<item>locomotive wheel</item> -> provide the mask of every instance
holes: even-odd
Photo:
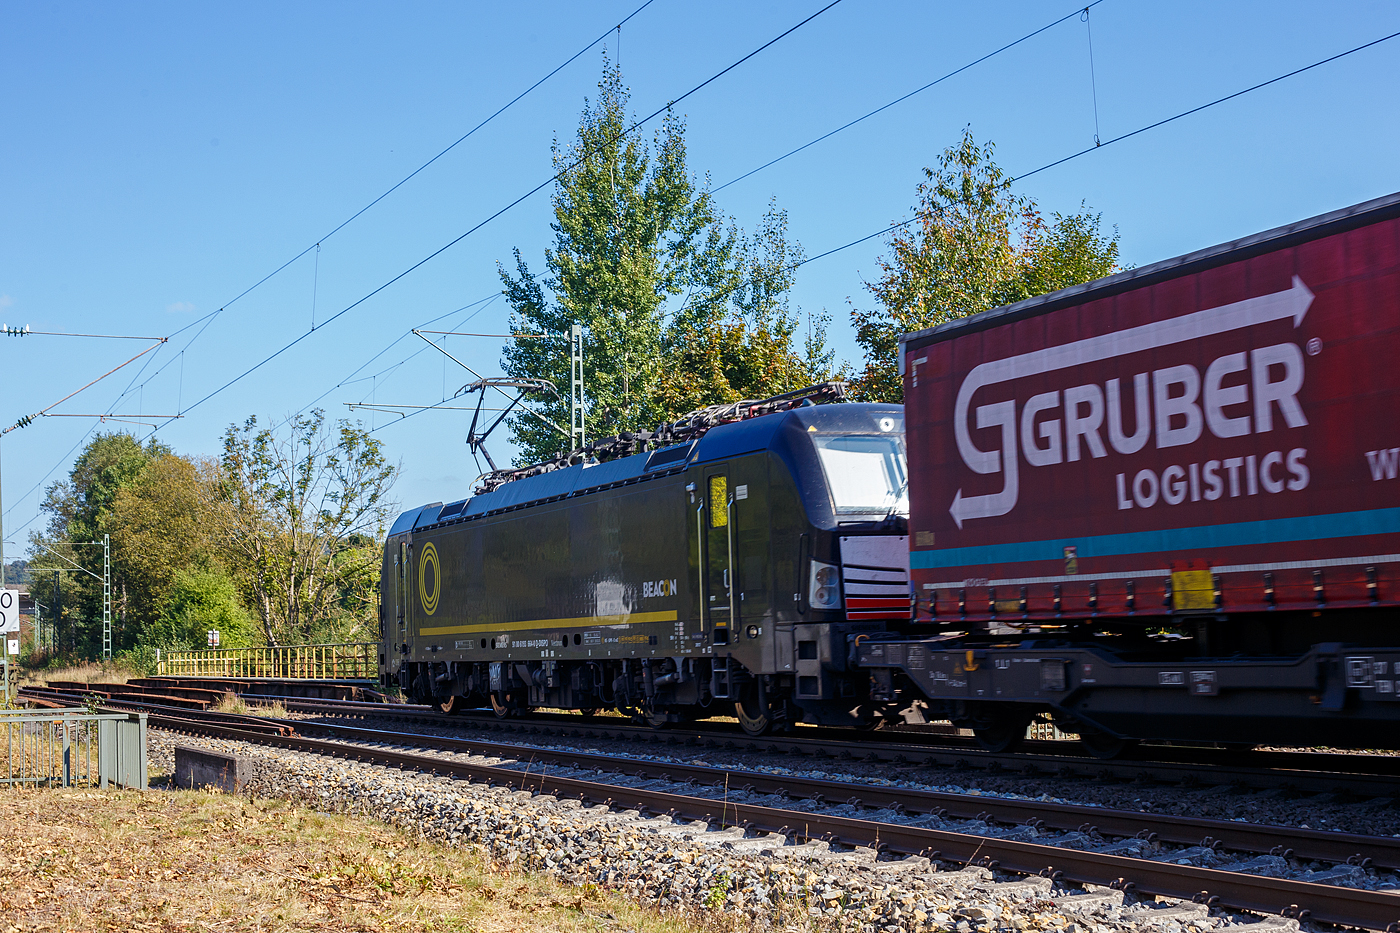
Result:
[[[735,713],[744,732],[752,736],[760,736],[766,734],[772,726],[772,720],[766,709],[761,709],[756,690],[749,692],[744,699],[735,702]]]
[[[449,715],[454,715],[460,713],[469,706],[468,702],[466,697],[454,695],[444,699],[436,700],[436,704],[443,713]]]
[[[512,708],[500,698],[495,692],[489,694],[492,711],[498,719],[505,719],[510,717],[513,712]]]
[[[647,710],[641,715],[646,724],[655,730],[665,729],[670,725],[671,719],[667,712],[659,710]]]

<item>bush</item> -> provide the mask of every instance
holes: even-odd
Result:
[[[236,648],[253,646],[256,630],[248,614],[239,601],[234,583],[224,571],[216,569],[187,569],[175,573],[171,594],[160,617],[143,631],[139,639],[138,649],[197,650],[207,648],[207,630],[214,629],[220,633],[220,647]]]

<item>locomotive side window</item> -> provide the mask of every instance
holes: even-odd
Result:
[[[908,513],[908,478],[903,435],[814,435],[813,438],[831,493],[836,514]]]
[[[723,474],[709,477],[709,501],[710,527],[714,528],[725,527],[728,523],[728,509],[727,478]]]

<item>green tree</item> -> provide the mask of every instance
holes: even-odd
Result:
[[[687,168],[684,120],[669,114],[650,145],[629,133],[628,94],[618,69],[606,65],[597,100],[586,105],[573,144],[553,143],[553,161],[560,174],[552,199],[554,243],[545,253],[546,275],[537,276],[516,249],[514,273],[500,269],[504,293],[512,308],[512,333],[551,338],[520,337],[504,347],[502,368],[513,377],[549,378],[567,397],[571,376],[567,343],[558,337],[576,323],[585,327],[586,430],[589,438],[647,429],[696,405],[771,394],[771,387],[793,388],[809,368],[831,364],[820,338],[805,356],[792,348],[798,321],[785,300],[802,249],[786,239],[786,215],[772,205],[754,236],[747,236],[719,213],[707,188],[696,183]],[[546,458],[568,446],[569,409],[566,400],[542,394],[534,399],[542,418],[522,414],[510,423],[524,463]]]
[[[661,356],[663,365],[657,392],[662,410],[671,417],[711,404],[767,397],[845,374],[826,343],[827,314],[808,315],[809,328],[800,353],[794,348],[802,320],[789,303],[790,290],[795,282],[795,268],[804,258],[800,245],[788,242],[786,214],[771,203],[754,234],[738,244],[729,276],[728,309],[711,305],[677,317],[665,333]]]
[[[150,460],[140,474],[118,491],[103,526],[112,534],[112,560],[117,599],[127,635],[122,641],[141,640],[139,633],[166,615],[176,579],[193,568],[207,570],[218,563],[217,544],[212,535],[209,486],[216,478],[216,463],[194,461],[166,452]]]
[[[1086,282],[1118,271],[1118,233],[1101,233],[1101,215],[1087,211],[1045,217],[1033,199],[1010,192],[1012,181],[993,161],[994,145],[979,146],[967,129],[958,145],[946,150],[918,187],[914,221],[890,234],[890,255],[878,261],[881,277],[865,286],[879,303],[873,308],[851,310],[857,341],[865,351],[865,368],[856,381],[857,396],[867,400],[903,401],[903,387],[897,372],[898,336],[1071,285]]]
[[[63,615],[59,625],[60,650],[91,656],[101,649],[103,548],[93,543],[112,531],[112,508],[123,490],[139,479],[151,461],[169,453],[169,448],[153,440],[144,446],[129,433],[98,433],[79,455],[67,477],[49,486],[40,509],[50,516],[46,530],[30,534],[33,558],[30,571],[43,580],[46,588],[53,569],[62,571]]]
[[[207,632],[212,629],[220,632],[220,647],[229,648],[249,647],[254,645],[258,635],[255,625],[239,600],[235,584],[231,577],[221,569],[180,569],[174,573],[160,616],[142,629],[138,642],[142,647],[170,650],[193,650],[207,647]]]
[[[326,424],[323,410],[316,410],[289,421],[283,434],[258,426],[256,417],[227,429],[209,514],[223,564],[228,567],[245,602],[256,614],[264,641],[272,645],[371,637],[377,630],[377,577],[385,526],[394,506],[387,497],[399,469],[385,459],[380,442],[356,424],[342,420],[332,427]]]

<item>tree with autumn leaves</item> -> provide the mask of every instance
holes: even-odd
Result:
[[[925,180],[918,185],[914,217],[890,233],[887,255],[879,260],[880,277],[865,284],[876,304],[851,310],[858,343],[866,353],[864,367],[854,381],[858,399],[903,402],[903,388],[897,369],[898,336],[1118,272],[1118,233],[1103,234],[1100,216],[1085,209],[1069,215],[1055,213],[1047,218],[1033,199],[1011,192],[1013,180],[995,164],[993,144],[978,145],[968,129],[958,144],[940,155],[937,166],[924,169]]]

